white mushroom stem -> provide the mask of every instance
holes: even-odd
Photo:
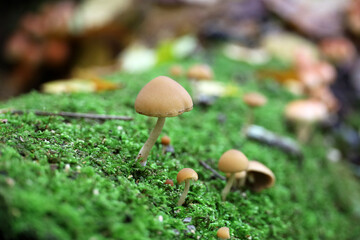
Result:
[[[186,179],[185,182],[185,187],[183,193],[182,193],[178,202],[177,205],[180,206],[185,202],[185,199],[188,193],[190,185],[190,179]]]
[[[141,149],[136,159],[136,161],[140,160],[140,164],[143,166],[146,166],[147,160],[149,154],[151,149],[155,143],[161,132],[165,122],[165,117],[159,117],[155,126],[147,140]]]
[[[228,180],[226,185],[221,194],[223,202],[224,201],[226,200],[226,197],[230,190],[232,186],[235,179],[235,173],[231,173],[231,174]]]

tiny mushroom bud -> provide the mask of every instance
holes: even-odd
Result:
[[[242,171],[246,170],[248,167],[248,160],[246,156],[241,152],[237,150],[233,149],[231,149],[224,153],[220,158],[218,165],[219,170],[225,173],[229,173],[231,174],[229,179],[228,180],[226,185],[221,194],[222,196],[222,200],[226,200],[226,197],[231,188],[232,185],[235,179],[235,174]]]
[[[263,164],[257,161],[249,161],[249,165],[247,170],[246,183],[252,190],[258,192],[266,188],[268,188],[272,187],[275,183],[275,176],[273,172]]]
[[[247,106],[248,106],[250,111],[249,110],[248,117],[248,121],[247,125],[251,125],[252,124],[254,120],[254,116],[253,109],[265,105],[267,102],[267,98],[263,95],[259,93],[255,92],[250,93],[244,94],[243,99],[243,100]]]
[[[223,240],[224,239],[230,239],[230,237],[229,228],[227,227],[222,227],[220,228],[219,228],[217,232],[217,236],[218,238]]]
[[[178,83],[170,78],[165,76],[159,76],[151,81],[142,88],[137,97],[135,103],[135,110],[139,113],[147,116],[159,118],[152,132],[137,156],[136,160],[140,160],[140,164],[145,167],[148,155],[151,149],[162,130],[166,117],[174,117],[193,109],[193,103],[191,98],[187,91]]]
[[[181,182],[185,181],[185,187],[183,192],[177,204],[179,206],[181,206],[185,201],[185,199],[189,190],[190,184],[190,180],[198,181],[198,175],[193,169],[189,168],[182,168],[184,169],[180,170],[177,176],[177,182],[179,183],[183,183]]]
[[[183,70],[182,66],[178,65],[173,65],[170,69],[170,74],[175,77],[179,77],[179,76],[183,75],[184,70]]]
[[[169,186],[174,186],[174,184],[173,180],[169,179],[167,179],[164,184],[171,185]]]
[[[313,127],[317,122],[324,121],[328,116],[328,112],[326,106],[322,102],[314,100],[296,100],[291,102],[286,106],[285,111],[285,115],[286,119],[294,123],[297,133],[297,138],[301,143],[305,143],[309,138],[311,131]]]
[[[170,144],[171,140],[169,136],[163,136],[161,139],[161,144],[166,146]]]
[[[187,76],[189,79],[200,80],[212,80],[213,78],[213,72],[211,68],[207,65],[203,64],[196,64],[198,65],[194,65],[188,70],[187,75]]]

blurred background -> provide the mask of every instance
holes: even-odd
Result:
[[[1,10],[2,25],[0,29],[0,100],[5,100],[32,90],[57,91],[58,88],[44,88],[44,84],[55,80],[91,78],[96,79],[116,71],[142,72],[155,64],[188,56],[195,52],[200,52],[204,57],[204,61],[211,65],[210,55],[220,46],[225,56],[236,61],[241,61],[256,65],[259,78],[270,78],[282,84],[295,94],[310,96],[324,102],[328,108],[337,117],[330,124],[334,132],[339,135],[339,142],[351,163],[360,164],[359,112],[360,94],[360,0],[167,0],[91,0],[75,1],[31,0],[25,1],[13,0],[1,2]],[[284,68],[261,67],[270,60],[276,59],[286,63]],[[102,87],[110,87],[102,82]]]

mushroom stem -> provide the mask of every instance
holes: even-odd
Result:
[[[147,160],[147,158],[149,154],[151,149],[155,143],[161,132],[165,122],[165,117],[159,117],[155,126],[150,135],[137,156],[136,161],[140,160],[140,164],[143,166],[146,166]]]
[[[226,200],[226,197],[230,190],[232,186],[235,179],[235,173],[231,173],[231,174],[228,180],[226,185],[221,194],[223,202],[224,201]]]
[[[180,206],[185,202],[185,199],[189,190],[190,184],[190,179],[186,179],[188,180],[185,180],[185,187],[183,192],[181,196],[180,197],[179,201],[178,201],[177,205]]]
[[[246,180],[246,175],[245,177],[238,179],[237,183],[237,187],[242,188],[240,187],[244,187]]]
[[[254,122],[254,111],[253,107],[249,107],[248,113],[247,126],[249,126],[253,124]]]
[[[313,125],[310,123],[302,123],[304,124],[299,124],[296,126],[297,130],[297,137],[300,143],[306,143],[309,139],[311,134],[312,128]]]

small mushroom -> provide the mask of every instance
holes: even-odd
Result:
[[[273,172],[267,167],[263,164],[257,161],[252,160],[254,161],[249,161],[249,165],[247,170],[246,179],[246,185],[248,185],[253,191],[258,192],[264,189],[272,187],[275,183],[275,176]]]
[[[170,137],[168,136],[163,136],[161,139],[161,144],[165,146],[169,145],[171,141]]]
[[[235,174],[242,171],[246,170],[248,167],[248,160],[246,156],[241,152],[237,150],[233,149],[231,149],[224,153],[220,158],[218,165],[219,170],[225,173],[229,173],[231,174],[228,180],[226,185],[221,194],[222,196],[222,200],[226,201],[226,197],[231,188],[232,185],[235,179]]]
[[[182,193],[178,202],[177,205],[180,206],[185,202],[185,199],[189,190],[190,184],[190,180],[198,181],[198,175],[193,169],[189,168],[182,168],[184,169],[180,170],[177,176],[177,181],[179,184],[185,181],[185,187],[183,193]]]
[[[247,126],[251,125],[254,121],[254,108],[260,107],[266,104],[267,102],[267,98],[263,95],[259,93],[255,92],[251,92],[251,93],[244,94],[243,99],[243,100],[245,103],[249,108],[249,112],[247,118],[248,118],[247,125]]]
[[[180,65],[173,65],[170,69],[169,71],[171,75],[171,76],[178,77],[182,76],[184,71],[183,67]]]
[[[168,179],[163,183],[171,186],[174,186],[174,183],[172,179]]]
[[[229,228],[227,227],[222,227],[220,228],[219,228],[217,232],[217,236],[218,238],[223,240],[224,239],[230,239],[230,237]]]
[[[212,80],[214,75],[212,70],[208,65],[202,64],[196,64],[198,65],[194,65],[188,70],[187,75],[187,76],[189,79],[200,80]]]
[[[193,109],[193,103],[191,98],[187,91],[178,83],[170,78],[165,76],[159,76],[151,81],[142,88],[137,97],[135,103],[135,110],[139,113],[148,116],[158,118],[157,122],[148,139],[140,151],[136,159],[137,162],[139,159],[142,166],[146,166],[147,159],[150,151],[156,140],[160,134],[164,124],[166,117],[174,117]]]
[[[325,120],[328,116],[328,112],[326,107],[321,101],[311,100],[296,100],[291,102],[286,106],[285,111],[285,115],[286,119],[294,123],[295,125],[298,140],[302,143],[304,143],[308,141],[311,131],[314,125],[319,122]]]
[[[163,154],[168,153],[174,153],[175,151],[173,146],[169,144],[171,143],[171,141],[170,137],[166,136],[163,136],[161,139],[162,148],[162,152]]]

